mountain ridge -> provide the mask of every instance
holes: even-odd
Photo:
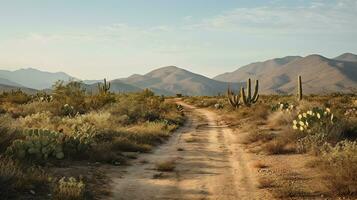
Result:
[[[261,62],[260,61],[258,67],[260,71],[251,71],[252,73],[248,74],[246,69],[254,69],[254,63],[241,67],[234,71],[222,74],[213,78],[219,80],[234,81],[239,82],[249,78],[260,79],[261,85],[262,93],[278,93],[282,92],[287,93],[292,93],[296,88],[296,80],[298,75],[302,76],[304,87],[304,92],[309,93],[349,92],[351,88],[357,87],[357,63],[343,60],[341,59],[345,58],[352,59],[357,55],[351,54],[343,54],[337,57],[339,59],[325,57],[317,54],[313,54],[305,57],[296,57],[283,64],[268,65],[273,59]]]
[[[260,90],[262,94],[279,93],[292,93],[295,89],[297,76],[301,74],[303,81],[305,93],[349,92],[351,88],[357,88],[357,55],[350,53],[345,53],[333,58],[328,58],[318,54],[312,54],[304,57],[298,56],[287,56],[279,58],[275,58],[264,61],[256,62],[240,67],[233,71],[224,73],[211,78],[187,70],[176,66],[166,66],[157,68],[142,75],[136,74],[123,78],[114,79],[110,81],[112,85],[111,92],[135,92],[143,89],[148,88],[161,95],[174,95],[178,93],[195,96],[200,95],[215,95],[225,93],[229,84],[234,89],[240,88],[248,78],[260,80]],[[56,80],[61,80],[66,81],[71,80],[82,81],[64,72],[49,72],[38,70],[34,68],[25,68],[13,71],[5,70],[0,70],[0,85],[4,85],[3,88],[23,88],[41,90],[50,88]],[[82,80],[83,86],[90,91],[96,91],[96,85],[103,80]]]

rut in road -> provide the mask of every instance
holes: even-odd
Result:
[[[136,160],[130,166],[113,170],[110,175],[112,177],[112,195],[109,199],[121,199],[126,200],[143,199],[147,200],[158,199],[219,199],[223,200],[234,199],[261,199],[261,195],[257,193],[255,180],[247,164],[248,158],[237,141],[236,137],[230,128],[219,122],[218,117],[214,112],[204,109],[197,109],[184,103],[180,102],[185,108],[188,121],[185,126],[175,132],[169,141],[159,147],[152,153],[142,155]],[[155,163],[172,159],[176,160],[176,167],[174,171],[161,173],[155,170]],[[179,148],[184,150],[178,152]],[[149,162],[142,162],[144,160]]]

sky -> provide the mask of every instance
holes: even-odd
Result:
[[[132,74],[144,74],[155,68],[172,65],[211,77],[227,71],[234,71],[239,67],[253,62],[291,55],[299,55],[320,54],[327,57],[335,57],[346,52],[357,53],[357,0],[188,0],[63,0],[59,1],[49,0],[0,0],[0,69],[13,70],[30,67],[53,72],[62,71],[82,79],[101,79],[105,77],[112,79],[128,76]]]

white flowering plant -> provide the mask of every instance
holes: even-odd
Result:
[[[277,110],[289,112],[293,111],[296,107],[292,104],[290,104],[286,102],[279,102],[279,103],[273,106],[272,107],[272,111],[279,111]]]
[[[333,114],[329,108],[324,108],[314,107],[314,108],[306,112],[302,112],[298,114],[297,118],[293,121],[293,129],[297,130],[310,132],[310,131],[313,127],[317,125],[322,126],[326,126],[334,123],[336,119],[335,118]]]

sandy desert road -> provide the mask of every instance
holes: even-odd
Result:
[[[175,132],[168,142],[155,149],[152,153],[139,155],[139,158],[132,162],[130,166],[117,168],[110,173],[112,180],[112,196],[107,199],[115,200],[125,200],[182,199],[186,200],[205,199],[227,200],[252,199],[266,199],[258,191],[255,187],[256,183],[248,163],[249,158],[243,150],[232,130],[222,122],[215,113],[206,109],[199,109],[181,102],[177,102],[184,106],[186,114],[188,118],[187,124]],[[155,169],[155,163],[168,160],[175,160],[176,166],[174,171],[170,172],[160,172]]]

